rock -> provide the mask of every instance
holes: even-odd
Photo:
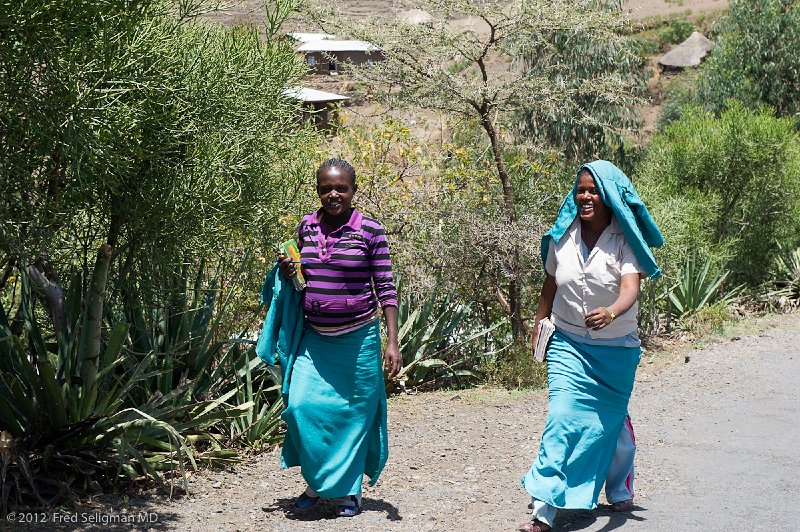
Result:
[[[672,70],[674,71],[692,67],[697,67],[713,48],[715,44],[698,32],[695,31],[684,41],[661,57],[658,62],[659,66],[665,71]]]

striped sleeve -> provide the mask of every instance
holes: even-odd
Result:
[[[383,226],[375,220],[365,217],[362,223],[363,230],[371,235],[368,241],[370,261],[370,269],[375,288],[375,292],[382,307],[392,306],[397,307],[397,294],[393,279],[391,260],[388,243]]]

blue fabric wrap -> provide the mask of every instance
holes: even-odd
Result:
[[[291,282],[286,280],[280,273],[277,264],[266,275],[261,292],[261,304],[268,304],[268,309],[256,347],[256,353],[262,361],[269,365],[275,365],[277,360],[281,368],[282,384],[282,393],[284,405],[288,404],[288,394],[293,364],[303,335],[303,312],[301,298],[301,292],[296,291]]]
[[[601,346],[575,342],[556,330],[548,347],[547,361],[549,399],[549,410],[539,452],[529,472],[521,480],[526,490],[532,497],[559,508],[590,509],[595,507],[616,449],[617,440],[626,416],[641,351],[639,347]]]
[[[578,170],[573,188],[560,207],[556,221],[549,231],[542,237],[541,250],[543,265],[546,261],[550,239],[557,243],[568,229],[578,214],[576,195],[578,177],[584,169],[589,171],[593,176],[602,200],[612,211],[623,230],[625,238],[645,272],[652,281],[656,279],[662,274],[649,247],[661,247],[664,242],[663,236],[628,177],[610,161],[597,160],[581,166]]]
[[[308,485],[322,497],[337,498],[360,493],[364,473],[370,477],[370,486],[376,483],[388,457],[387,408],[380,354],[381,344],[379,323],[377,319],[370,324],[340,336],[324,336],[311,329],[306,329],[293,368],[288,405],[281,416],[287,427],[282,453],[283,467],[300,466],[302,474]]]

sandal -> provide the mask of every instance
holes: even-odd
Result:
[[[300,511],[306,511],[312,508],[319,501],[320,497],[318,496],[313,497],[309,495],[305,491],[299,496],[298,496],[294,503],[294,508]]]
[[[537,520],[533,520],[533,521],[521,524],[518,528],[519,532],[546,532],[551,530],[550,526],[542,522]]]
[[[634,505],[632,498],[627,500],[619,501],[611,503],[611,512],[628,512],[632,511]]]
[[[359,501],[357,497],[353,495],[349,496],[354,505],[344,504],[338,504],[336,511],[336,515],[339,517],[353,517],[361,513],[361,506]]]

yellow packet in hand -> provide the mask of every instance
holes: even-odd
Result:
[[[296,274],[291,277],[295,290],[302,291],[307,285],[301,266],[301,257],[297,242],[293,239],[292,239],[280,244],[280,248],[283,254],[291,258],[296,267]]]

